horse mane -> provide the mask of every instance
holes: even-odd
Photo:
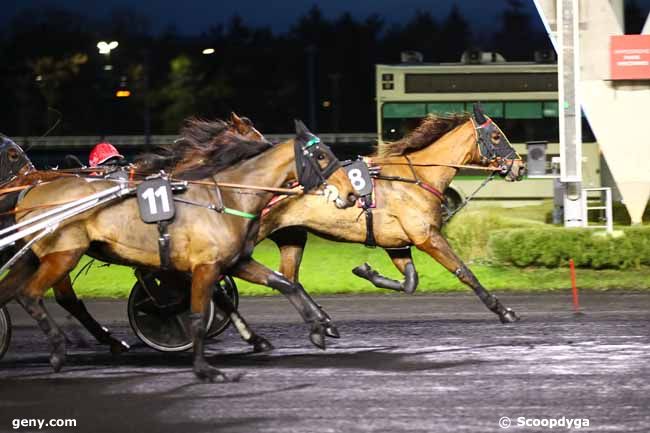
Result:
[[[247,140],[239,134],[230,132],[228,123],[219,119],[209,121],[193,117],[185,120],[184,124],[180,132],[180,137],[171,144],[158,147],[152,152],[139,155],[136,159],[136,164],[141,171],[152,173],[164,170],[172,173],[178,178],[191,180],[204,178],[231,166],[241,161],[256,156],[271,147],[270,143],[266,141]]]
[[[378,145],[377,151],[375,156],[385,157],[392,156],[400,156],[425,148],[441,138],[442,136],[469,120],[470,114],[466,113],[461,114],[439,115],[429,114],[424,118],[416,128],[400,140],[393,142],[385,142]]]

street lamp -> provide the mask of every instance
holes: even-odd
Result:
[[[210,55],[215,53],[215,49],[213,48],[206,48],[202,50],[202,54],[205,55]]]
[[[104,63],[103,68],[103,73],[100,73],[100,81],[99,85],[101,94],[104,95],[103,98],[106,102],[110,102],[109,95],[109,91],[112,87],[112,73],[113,67],[110,62],[111,51],[117,48],[119,44],[117,41],[99,41],[96,45],[99,51],[99,54],[104,56],[103,59],[100,63]],[[102,104],[102,119],[101,123],[102,131],[104,134],[112,128],[111,116],[112,110],[108,109],[109,103],[105,104]],[[119,96],[116,94],[117,97],[126,97],[121,94]]]
[[[114,49],[118,47],[119,43],[116,41],[107,42],[105,41],[101,41],[97,43],[97,47],[99,51],[100,54],[110,55],[110,52]]]

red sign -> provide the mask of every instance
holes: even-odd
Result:
[[[612,80],[650,80],[650,35],[619,35],[610,37],[610,68]]]

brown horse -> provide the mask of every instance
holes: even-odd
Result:
[[[239,134],[243,140],[262,142],[267,141],[253,125],[250,119],[231,113],[229,121],[206,121],[194,118],[187,119],[180,133],[181,145],[188,144],[186,151],[206,153],[226,139],[228,135]],[[64,177],[76,176],[73,172],[54,170],[37,170],[20,147],[7,137],[0,137],[0,181],[3,181],[0,189],[5,190],[17,189],[22,186],[30,186]],[[82,324],[100,344],[108,345],[112,353],[119,353],[129,349],[128,344],[111,336],[109,329],[99,324],[88,311],[83,301],[79,299],[74,291],[70,276],[67,275],[53,285],[53,290],[57,303]],[[146,159],[141,155],[132,167],[140,175],[153,171],[153,166],[163,165],[171,171],[181,172],[197,162],[189,160],[167,161],[166,158],[172,158],[173,152],[163,150],[162,154],[150,154]],[[246,336],[245,341],[253,346],[256,351],[268,350],[273,347],[262,337],[249,330],[241,334]],[[0,200],[0,213],[8,212],[15,207],[20,191],[4,194]],[[235,314],[233,304],[218,296],[215,301],[221,301],[218,306],[230,314]],[[0,220],[0,228],[8,227],[16,221],[10,212]],[[37,259],[26,257],[22,262],[32,262],[32,267],[36,267]],[[241,326],[245,325],[243,319],[237,322]],[[97,169],[97,175],[102,175],[101,169]],[[8,255],[2,262],[6,262]]]
[[[182,160],[189,147],[194,154],[200,153],[201,157],[195,159],[209,159],[209,153],[229,134],[240,134],[244,139],[270,145],[263,135],[254,127],[250,119],[231,113],[228,124],[218,121],[209,122],[196,119],[189,119],[181,131],[181,138],[177,142],[173,149],[162,148],[159,153],[140,156],[132,167],[140,174],[163,169],[175,173],[195,166],[196,162]],[[249,257],[242,260],[228,272],[248,281],[276,289],[288,298],[311,328],[309,336],[313,344],[324,350],[326,336],[339,337],[338,331],[327,314],[317,306],[301,285],[296,283],[289,285],[275,273]],[[76,295],[68,275],[53,285],[56,301],[82,324],[101,344],[108,344],[113,354],[128,350],[129,346],[124,342],[113,338],[107,328],[99,324],[88,312],[83,302]],[[256,353],[273,349],[270,342],[252,330],[227,296],[217,296],[213,298],[220,310],[229,316],[244,341],[251,345]],[[26,174],[14,180],[11,185],[29,185],[58,178],[57,173],[70,177],[71,173],[52,171],[35,171],[30,161],[17,144],[2,150],[12,153],[21,154],[24,166],[17,161],[12,169]],[[17,191],[12,199],[6,197],[0,202],[6,210],[12,209],[16,202]],[[158,276],[176,285],[179,277],[173,272],[167,272]],[[25,257],[24,261],[30,263],[34,270],[38,259]],[[3,227],[10,225],[15,222],[12,217]],[[7,156],[0,152],[0,157]]]
[[[211,288],[220,274],[250,256],[257,236],[260,220],[240,218],[210,209],[234,208],[249,214],[258,214],[271,197],[268,193],[242,194],[243,190],[225,190],[220,194],[214,183],[225,182],[274,187],[296,180],[308,191],[328,182],[340,192],[336,200],[337,207],[349,206],[356,197],[353,187],[331,151],[297,121],[296,138],[267,149],[268,145],[232,137],[220,147],[209,152],[211,159],[190,167],[176,177],[188,179],[202,179],[213,186],[190,184],[183,196],[184,204],[191,202],[200,206],[179,205],[174,223],[168,228],[171,239],[171,264],[176,271],[192,273],[191,303],[194,350],[194,372],[201,378],[212,379],[223,374],[208,364],[203,355],[203,339],[205,335],[205,314],[211,294]],[[60,330],[44,308],[42,298],[44,292],[68,274],[86,252],[105,261],[139,267],[156,268],[161,266],[158,250],[156,227],[141,222],[135,199],[126,199],[116,204],[84,213],[68,221],[52,235],[34,244],[32,248],[40,262],[35,273],[20,262],[0,284],[0,304],[22,291],[20,301],[47,335],[52,347],[50,362],[57,372],[65,360],[65,341]],[[79,178],[66,178],[35,186],[18,204],[23,211],[57,201],[78,199],[108,188],[115,183],[104,181],[89,182]],[[296,285],[277,275],[277,280],[285,287],[293,289]],[[26,212],[20,214],[17,220],[26,218]],[[40,211],[31,211],[30,216]]]
[[[258,242],[268,236],[280,247],[281,257],[280,272],[292,281],[298,281],[300,264],[307,238],[306,230],[331,240],[365,244],[369,232],[373,235],[376,245],[385,249],[394,264],[406,278],[404,282],[395,281],[382,276],[365,264],[354,269],[355,274],[369,280],[378,287],[413,293],[418,281],[410,250],[412,245],[428,254],[470,287],[487,307],[505,323],[519,320],[513,310],[504,307],[496,297],[488,292],[452,249],[441,233],[442,219],[442,194],[458,171],[458,165],[477,164],[484,166],[501,165],[504,178],[509,181],[520,180],[525,170],[524,164],[496,124],[483,113],[479,106],[475,106],[473,115],[441,116],[429,116],[410,134],[400,141],[380,145],[377,154],[370,157],[370,164],[382,167],[379,175],[375,180],[375,206],[372,210],[374,223],[369,228],[360,208],[349,208],[341,212],[333,213],[319,207],[316,200],[311,196],[290,197],[278,203],[263,217]]]

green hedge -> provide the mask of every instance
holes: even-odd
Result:
[[[471,210],[465,210],[452,219],[443,229],[443,233],[459,256],[465,261],[472,261],[478,259],[484,259],[488,257],[488,243],[490,233],[496,230],[514,228],[532,228],[544,226],[542,213],[542,221],[537,221],[527,218],[523,218],[517,213],[509,209],[497,208],[479,208]]]
[[[488,247],[490,258],[498,262],[523,267],[531,266],[554,267],[562,267],[568,264],[569,259],[573,259],[577,267],[597,269],[620,269],[639,268],[643,265],[650,265],[650,227],[627,228],[612,235],[606,235],[603,231],[598,232],[588,229],[543,228],[532,228],[497,230],[490,233]]]

